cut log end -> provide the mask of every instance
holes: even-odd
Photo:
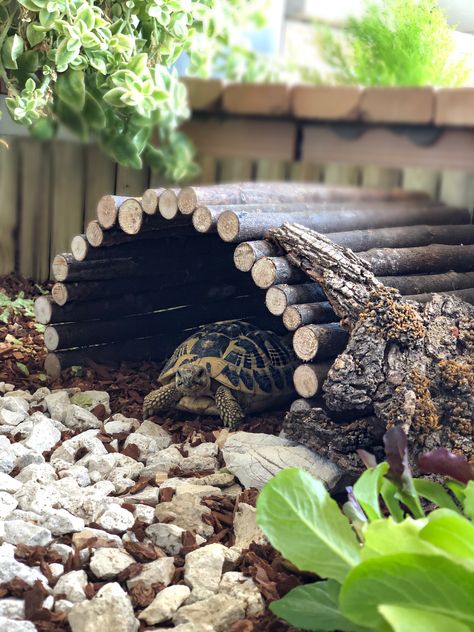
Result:
[[[288,306],[284,311],[282,317],[283,323],[286,328],[290,331],[294,331],[304,324],[303,323],[301,315],[297,307],[293,306]]]
[[[53,351],[58,349],[59,343],[59,337],[56,328],[52,326],[48,326],[45,330],[44,335],[44,342],[46,347],[49,351]]]
[[[84,235],[76,235],[71,242],[71,251],[76,261],[83,261],[86,259],[89,249],[89,245],[87,239]]]
[[[192,187],[184,187],[180,192],[177,199],[179,211],[185,215],[191,215],[197,206],[197,197],[195,192]]]
[[[244,272],[249,272],[252,268],[256,261],[256,257],[254,251],[251,246],[248,242],[243,242],[237,246],[234,252],[234,263],[237,269]]]
[[[100,224],[104,229],[108,229],[112,227],[116,223],[117,217],[117,206],[115,198],[113,195],[103,195],[98,203],[96,211],[98,220]]]
[[[202,233],[206,233],[210,232],[213,226],[213,218],[211,210],[205,206],[198,206],[195,210],[192,216],[192,222],[194,227],[198,232]]]
[[[322,385],[326,377],[330,367],[330,364],[326,363],[320,364],[303,364],[296,368],[293,378],[295,389],[300,396],[305,398],[309,398],[313,397],[321,391]]]
[[[293,347],[297,356],[304,361],[310,361],[316,356],[318,348],[318,338],[317,333],[312,326],[304,326],[295,331],[293,338]]]
[[[56,281],[66,281],[68,274],[68,263],[65,255],[59,254],[54,257],[52,264],[52,273]]]
[[[239,219],[236,214],[232,211],[224,211],[219,217],[217,223],[217,231],[222,240],[226,242],[234,242],[238,238],[240,227],[240,223]]]
[[[273,286],[268,289],[266,294],[265,301],[267,308],[271,314],[278,316],[283,314],[288,305],[288,300],[286,294],[283,289],[276,286]]]
[[[315,402],[310,399],[299,398],[292,403],[290,407],[290,412],[294,413],[297,412],[302,412],[311,410],[314,406]]]
[[[48,353],[45,359],[44,367],[47,375],[54,379],[59,378],[61,373],[61,365],[59,359],[55,353]]]
[[[86,233],[87,240],[91,246],[96,247],[101,246],[104,240],[104,235],[103,230],[97,220],[93,220],[87,224]]]
[[[51,321],[52,313],[51,299],[46,296],[39,296],[35,301],[34,307],[36,322],[43,324],[47,324]]]
[[[176,193],[170,189],[165,189],[159,197],[158,205],[159,211],[162,217],[168,220],[174,219],[178,213],[178,199]]]
[[[68,300],[68,294],[67,287],[62,283],[58,282],[53,285],[51,292],[52,297],[55,302],[56,303],[61,306],[65,305]]]
[[[154,189],[147,189],[143,194],[141,201],[141,203],[143,210],[146,214],[153,215],[157,212],[158,209],[159,195],[158,191]]]
[[[121,228],[127,235],[135,235],[140,231],[143,221],[143,210],[141,204],[136,200],[132,199],[128,199],[119,208],[118,220]]]

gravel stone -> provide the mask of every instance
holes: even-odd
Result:
[[[158,450],[162,450],[168,448],[172,442],[172,438],[170,434],[159,425],[150,420],[145,420],[139,427],[136,432],[136,433],[145,435],[155,440]]]
[[[182,540],[185,529],[170,523],[151,524],[146,530],[146,534],[152,541],[156,545],[169,555],[178,555],[183,547]]]
[[[172,487],[175,491],[175,496],[178,496],[186,494],[190,494],[201,498],[213,495],[222,496],[222,491],[217,487],[208,485],[194,484],[187,481],[190,479],[174,478],[169,478],[161,486],[161,488]]]
[[[31,464],[38,464],[45,463],[45,459],[41,453],[35,452],[31,450],[26,447],[21,443],[16,443],[12,445],[12,450],[14,454],[15,458],[15,468],[21,470]]]
[[[8,543],[3,543],[0,547],[0,584],[6,583],[17,577],[21,579],[31,586],[38,580],[47,586],[48,584],[46,577],[41,573],[37,567],[30,567],[17,561],[14,557],[15,547]]]
[[[174,557],[164,557],[143,565],[141,573],[127,581],[127,587],[130,589],[134,587],[138,582],[142,582],[151,587],[153,584],[158,582],[167,586],[168,586],[175,572],[174,561]]]
[[[157,624],[172,618],[173,616],[189,595],[190,591],[187,586],[179,585],[174,585],[164,589],[159,593],[148,607],[139,614],[139,619],[145,620],[149,625]]]
[[[158,452],[150,456],[146,461],[146,467],[142,474],[145,476],[149,476],[153,475],[158,471],[163,471],[168,472],[173,468],[179,466],[179,465],[183,458],[181,452],[174,446],[169,446],[169,447]]]
[[[158,503],[159,489],[151,485],[146,487],[141,491],[134,494],[124,496],[120,499],[124,502],[136,504],[148,502],[156,504]]]
[[[61,576],[53,589],[53,595],[59,595],[64,594],[67,600],[74,603],[78,603],[87,599],[84,590],[88,582],[87,576],[85,570],[78,570],[76,571],[71,571]]]
[[[119,413],[116,413],[109,418],[104,424],[104,431],[108,434],[128,433],[135,431],[139,427],[140,423],[138,420],[132,418],[128,418]]]
[[[256,542],[254,543],[262,544],[266,542],[266,539],[263,533],[257,524],[256,517],[256,509],[252,506],[245,503],[239,503],[237,510],[234,515],[234,522],[233,526],[235,535],[235,546],[242,548],[249,548],[251,543]]]
[[[52,538],[51,532],[46,528],[25,522],[21,520],[11,520],[5,522],[4,529],[5,529],[4,538],[5,541],[11,544],[23,544],[31,546],[45,546],[51,542]]]
[[[99,548],[93,553],[90,563],[90,568],[94,574],[99,579],[109,580],[115,578],[117,575],[131,564],[135,562],[134,558],[132,557],[124,551],[112,548]]]
[[[192,590],[191,597],[189,601],[193,602],[208,598],[217,592],[221,579],[223,566],[225,559],[224,546],[218,543],[214,543],[194,550],[188,553],[185,559],[184,581]]]
[[[24,467],[20,473],[15,477],[17,481],[24,483],[31,481],[42,484],[47,484],[57,480],[56,470],[48,463],[33,463]]]
[[[49,566],[52,576],[56,579],[60,577],[60,576],[64,574],[64,565],[60,563],[54,562],[56,563],[50,563]]]
[[[154,507],[150,507],[149,505],[143,504],[136,504],[134,513],[135,519],[139,519],[147,524],[153,523],[155,516],[155,512]]]
[[[76,393],[71,399],[71,403],[79,406],[89,411],[95,408],[99,404],[104,404],[106,415],[111,415],[110,402],[110,397],[107,392],[103,391],[90,390]]]
[[[199,454],[194,454],[194,455],[182,459],[179,467],[183,472],[188,473],[199,472],[209,470],[216,470],[218,467],[217,459],[212,456],[203,456]]]
[[[131,601],[118,583],[109,583],[102,587],[94,598],[89,601],[75,605],[69,612],[68,619],[72,632],[136,632],[139,627],[139,622],[135,617]]]
[[[24,619],[25,615],[25,604],[23,599],[11,598],[0,599],[0,617],[5,617],[11,619]]]
[[[215,632],[227,632],[234,622],[245,617],[245,606],[235,598],[224,594],[217,594],[208,598],[189,605],[182,606],[173,617],[173,622],[177,624],[187,623],[196,627],[188,629],[192,630],[196,630],[198,625],[206,624],[211,626],[211,629]]]
[[[218,593],[226,594],[246,604],[246,617],[258,616],[264,613],[265,605],[261,594],[252,578],[247,577],[241,572],[230,571],[223,574],[218,590]]]
[[[193,447],[186,445],[185,448],[187,449],[189,457],[190,456],[216,457],[218,454],[218,446],[216,443],[208,442],[203,442],[197,446]]]
[[[75,455],[81,449],[86,450],[88,455],[99,455],[108,454],[104,444],[96,437],[100,430],[96,429],[89,429],[63,442],[61,446],[56,449],[51,456],[50,461],[53,466],[57,460],[63,460],[73,464],[75,461]]]
[[[68,613],[74,605],[74,603],[68,600],[62,599],[60,600],[56,600],[54,606],[54,612]]]
[[[28,416],[29,404],[23,399],[19,397],[13,397],[8,397],[0,398],[0,425],[4,424],[11,426],[16,426],[25,420]]]
[[[10,494],[6,492],[0,492],[0,520],[4,520],[6,518],[14,511],[18,504],[18,502],[16,498]]]
[[[68,560],[69,556],[73,553],[73,549],[69,546],[61,543],[54,543],[50,545],[50,549],[53,551],[57,552],[61,557],[63,564]]]
[[[81,432],[89,429],[102,427],[102,423],[92,412],[74,404],[70,404],[67,409],[64,423],[67,427]]]
[[[15,466],[15,462],[16,458],[13,450],[9,440],[5,436],[0,436],[0,472],[8,474],[13,470]]]
[[[41,524],[52,532],[51,533],[55,536],[82,531],[85,525],[84,521],[82,518],[75,516],[65,509],[52,509]]]
[[[166,522],[171,521],[176,525],[186,530],[192,530],[204,537],[210,537],[214,531],[212,526],[203,522],[202,515],[211,515],[211,510],[207,507],[201,504],[201,497],[188,493],[174,496],[172,500],[168,502],[163,502],[157,505],[154,513],[160,522]]]
[[[113,504],[103,513],[97,518],[97,524],[105,530],[115,534],[124,532],[132,527],[135,521],[133,514],[119,505]]]
[[[61,432],[55,425],[54,421],[50,419],[41,413],[36,413],[28,419],[33,422],[32,428],[25,439],[22,443],[28,448],[38,453],[42,453],[51,449],[61,440]]]
[[[138,459],[144,463],[145,463],[148,458],[156,454],[160,449],[156,440],[149,436],[137,432],[129,434],[124,444],[124,447],[128,447],[129,445],[133,445],[137,447],[139,451]]]
[[[0,616],[0,630],[4,630],[6,632],[37,632],[37,628],[32,622],[28,621],[22,621]]]
[[[102,530],[88,527],[83,530],[77,533],[73,534],[72,539],[73,543],[75,547],[81,549],[87,540],[94,538],[103,539],[114,543],[119,548],[123,547],[122,541],[120,537]]]
[[[67,466],[63,469],[60,469],[60,467],[56,461],[56,470],[58,474],[59,478],[63,478],[70,477],[75,479],[80,487],[86,487],[91,485],[91,481],[88,470],[85,466],[80,465],[76,465],[64,464]],[[65,462],[60,461],[61,464]]]
[[[69,403],[69,398],[68,393],[64,390],[59,390],[48,395],[44,398],[44,402],[50,415],[52,419],[55,419],[61,422],[65,420]]]

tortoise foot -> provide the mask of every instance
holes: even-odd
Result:
[[[225,427],[234,428],[244,419],[244,414],[242,409],[230,390],[224,386],[219,386],[215,394],[215,400],[218,411]]]
[[[178,402],[181,397],[181,395],[176,388],[175,384],[170,384],[163,386],[158,389],[151,392],[144,398],[143,407],[143,418],[146,419],[158,412],[168,410],[174,407]]]

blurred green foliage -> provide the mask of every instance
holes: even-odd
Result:
[[[192,144],[178,127],[189,115],[186,90],[171,67],[184,52],[189,56],[190,74],[207,76],[219,66],[231,76],[244,80],[269,78],[266,65],[246,47],[240,35],[243,29],[263,25],[265,13],[263,0],[127,0],[123,1],[65,0],[0,0],[0,75],[8,89],[7,106],[14,120],[28,127],[35,136],[46,140],[54,137],[60,122],[84,140],[94,137],[104,151],[121,165],[139,169],[145,162],[169,180],[178,181],[195,173]]]
[[[368,3],[364,14],[359,18],[350,18],[339,33],[326,26],[316,24],[318,43],[323,57],[331,72],[333,82],[347,84],[397,86],[421,86],[426,85],[458,87],[467,84],[472,71],[466,59],[455,56],[454,28],[449,26],[444,13],[433,0],[387,0],[379,4]]]

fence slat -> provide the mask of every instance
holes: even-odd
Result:
[[[290,168],[290,181],[307,182],[320,182],[323,174],[321,166],[309,162],[299,161],[291,163]]]
[[[115,194],[120,195],[141,196],[144,191],[149,187],[149,168],[144,168],[141,170],[135,170],[117,165],[116,186]]]
[[[437,199],[439,176],[438,172],[421,168],[404,168],[402,176],[402,188],[406,190],[421,191],[429,194],[432,198]]]
[[[256,181],[282,181],[287,179],[287,167],[288,163],[286,161],[282,161],[262,159],[256,162]]]
[[[335,185],[341,184],[342,185],[354,185],[356,186],[360,184],[360,167],[350,165],[336,164],[329,164],[324,166],[324,182],[328,184]]]
[[[0,183],[1,201],[0,224],[0,274],[6,274],[12,272],[15,266],[15,248],[14,231],[16,226],[17,216],[17,207],[18,185],[17,177],[18,171],[18,141],[11,138],[0,139]]]
[[[367,187],[397,187],[400,185],[402,174],[400,169],[383,168],[376,166],[367,166],[362,168],[362,186]]]
[[[473,182],[474,178],[472,173],[447,170],[441,173],[441,177],[439,197],[441,201],[449,205],[463,207],[473,208],[474,199]]]
[[[252,179],[253,164],[251,160],[244,158],[223,158],[220,162],[220,169],[218,169],[219,179],[220,182],[240,182],[253,180]]]

